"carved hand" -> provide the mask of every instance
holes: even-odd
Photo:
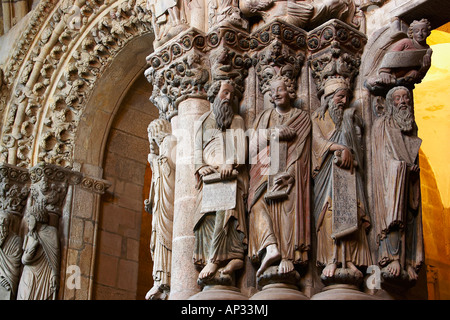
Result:
[[[290,141],[295,138],[297,134],[294,130],[287,126],[278,126],[272,131],[272,135],[274,134],[278,134],[278,137],[280,141]]]
[[[286,193],[289,193],[292,188],[295,181],[295,179],[288,173],[284,172],[277,175],[274,179],[274,186],[271,191],[277,191],[286,188]]]
[[[11,290],[10,284],[9,283],[5,277],[1,276],[0,279],[0,285],[9,291]]]
[[[205,166],[201,168],[200,168],[198,172],[201,176],[205,176],[213,173],[216,173],[217,171],[214,167],[210,166]]]
[[[395,82],[395,77],[389,73],[383,72],[380,73],[379,83],[388,84],[394,84]]]
[[[417,173],[421,170],[420,169],[419,165],[413,164],[409,164],[408,166],[410,169],[410,171]]]
[[[231,164],[225,164],[220,167],[221,178],[223,179],[231,176],[233,171],[233,165]]]

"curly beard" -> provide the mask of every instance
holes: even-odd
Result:
[[[232,105],[229,101],[230,100],[224,99],[223,100],[218,96],[215,97],[213,104],[213,112],[216,119],[216,122],[218,126],[222,131],[227,129],[231,126],[232,120],[233,122],[234,113]]]
[[[398,106],[393,108],[393,112],[392,115],[393,119],[402,132],[408,132],[412,130],[413,128],[414,120],[414,116],[410,106],[408,105],[406,109],[400,109],[401,105]]]
[[[342,122],[345,105],[341,104],[335,104],[333,100],[330,100],[329,103],[329,112],[330,116],[334,123],[337,128],[339,128],[340,127]]]

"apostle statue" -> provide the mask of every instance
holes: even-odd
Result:
[[[22,246],[21,238],[12,232],[10,228],[11,226],[11,218],[8,213],[1,209],[0,214],[0,300],[14,300],[16,297],[17,289],[19,282],[21,268]]]
[[[421,143],[421,139],[417,137],[417,130],[414,118],[411,93],[406,87],[395,87],[389,91],[386,97],[386,110],[385,115],[375,120],[372,131],[372,149],[374,172],[374,194],[377,240],[379,246],[378,263],[385,268],[388,276],[399,277],[405,270],[410,280],[416,280],[419,269],[424,260],[424,251],[422,229],[421,206],[418,154]]]
[[[150,123],[148,130],[148,134],[150,145],[150,153],[148,159],[152,172],[152,177],[149,198],[146,202],[146,210],[152,214],[152,229],[150,247],[153,260],[153,273],[154,287],[150,289],[146,295],[147,300],[167,299],[170,289],[172,250],[172,238],[174,207],[175,175],[176,140],[171,134],[171,125],[167,120],[161,119],[156,119]]]
[[[356,113],[354,108],[349,106],[351,92],[349,83],[341,77],[331,77],[326,80],[320,107],[312,115],[313,140],[312,145],[312,159],[314,187],[314,216],[317,235],[317,265],[323,267],[321,278],[326,280],[334,277],[337,267],[342,265],[342,269],[350,269],[358,278],[363,276],[358,267],[371,265],[371,260],[366,233],[369,223],[366,201],[363,185],[363,154],[361,137],[362,129],[362,122]]]
[[[253,262],[261,264],[257,272],[257,277],[262,276],[267,269],[276,263],[278,269],[276,273],[284,275],[294,271],[295,264],[305,264],[308,260],[308,252],[310,248],[310,166],[311,122],[308,114],[302,110],[294,107],[294,100],[296,96],[294,82],[288,77],[277,75],[270,82],[270,95],[273,106],[263,111],[256,119],[253,126],[254,132],[250,141],[250,185],[248,202],[250,215],[249,246],[248,254]],[[278,164],[273,166],[274,161]]]
[[[195,173],[197,181],[198,197],[194,228],[195,240],[193,260],[195,264],[202,267],[198,277],[199,284],[205,284],[215,278],[233,280],[234,271],[243,267],[244,252],[247,241],[247,233],[245,209],[245,202],[248,186],[248,172],[246,168],[246,145],[244,121],[242,117],[235,113],[237,90],[233,80],[219,80],[214,82],[208,91],[208,98],[211,103],[211,110],[207,112],[196,122],[194,144]]]
[[[36,202],[31,208],[29,213],[26,216],[28,228],[28,232],[24,237],[22,261],[23,269],[18,289],[17,300],[56,300],[56,296],[59,285],[60,255],[60,246],[57,229],[49,224],[49,215],[47,209],[43,203]]]

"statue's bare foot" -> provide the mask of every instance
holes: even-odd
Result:
[[[294,266],[291,260],[284,259],[283,258],[278,267],[278,273],[282,274],[286,274],[294,270]]]
[[[407,267],[407,272],[409,276],[410,280],[416,280],[418,279],[418,275],[415,270],[416,269],[409,265]]]
[[[400,264],[398,260],[393,260],[387,267],[388,272],[392,275],[396,277],[400,275],[401,269],[401,268]]]
[[[261,264],[261,265],[256,274],[257,277],[261,276],[266,269],[273,263],[279,259],[280,259],[280,253],[275,243],[271,245],[269,245],[266,249],[266,254]]]
[[[355,272],[356,275],[360,277],[363,277],[363,273],[351,262],[347,262],[346,264],[348,268]]]
[[[335,263],[330,263],[323,269],[322,274],[323,275],[326,277],[333,277],[335,272],[337,268],[337,264]]]
[[[148,291],[145,297],[146,300],[158,300],[162,293],[159,289],[159,287],[155,285]]]
[[[201,270],[198,277],[200,280],[204,280],[209,278],[213,276],[216,272],[218,268],[218,264],[210,262]]]
[[[240,259],[231,259],[233,260],[229,261],[227,265],[219,270],[221,273],[226,274],[230,274],[234,271],[242,268],[244,264],[242,260]]]

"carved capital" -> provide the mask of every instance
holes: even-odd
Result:
[[[276,76],[284,76],[295,82],[299,75],[302,66],[305,60],[307,35],[306,31],[278,20],[276,20],[253,33],[251,37],[250,46],[254,52],[253,59],[259,81],[260,90],[263,94],[269,90],[270,80]]]
[[[0,209],[16,215],[21,216],[29,193],[29,189],[28,185],[30,181],[28,170],[18,167],[6,164],[0,164]]]
[[[320,96],[324,84],[329,77],[340,77],[345,79],[352,85],[355,78],[358,75],[361,62],[361,57],[364,47],[368,40],[365,35],[342,21],[334,19],[309,32],[307,43],[310,54],[309,59],[309,64],[311,68],[314,81]]]

